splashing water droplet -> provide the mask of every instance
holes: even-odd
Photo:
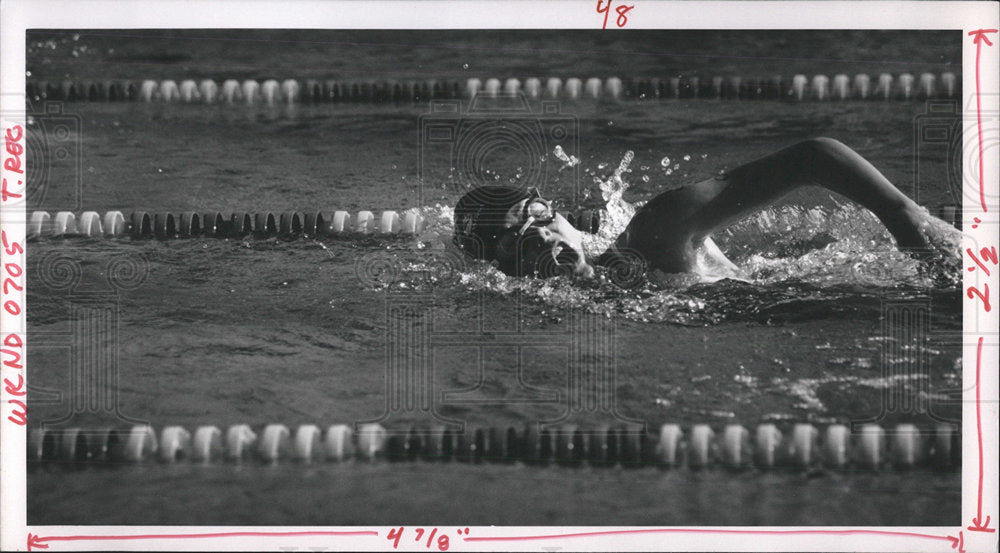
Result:
[[[580,159],[575,156],[570,155],[566,154],[562,147],[560,145],[556,145],[553,151],[553,155],[565,164],[563,166],[560,170],[564,169],[568,167],[574,167],[580,163]]]
[[[662,167],[669,167],[671,161],[670,158],[666,156],[662,158],[660,163]]]
[[[683,158],[684,161],[690,161],[691,157],[690,155],[684,155]]]
[[[462,66],[463,70],[467,70],[469,69],[469,65],[468,63],[464,63]]]

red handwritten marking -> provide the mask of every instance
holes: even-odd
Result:
[[[984,462],[981,415],[981,366],[983,343],[983,337],[979,337],[977,348],[976,373],[976,407],[978,458],[979,464],[977,502],[977,516],[972,519],[972,524],[967,528],[971,531],[986,532],[995,532],[995,529],[989,528],[990,517],[988,515],[983,522],[982,507],[984,468],[983,466]]]
[[[989,288],[988,284],[983,284],[983,288],[985,292],[982,292],[975,287],[971,286],[967,289],[967,297],[970,299],[974,299],[974,297],[978,297],[982,301],[985,312],[991,312],[991,306],[989,298]]]
[[[634,9],[634,5],[630,6],[623,5],[616,8],[615,10],[618,15],[616,20],[616,24],[619,28],[623,28],[627,23],[627,14],[630,10]],[[608,0],[608,5],[602,8],[603,0],[598,0],[597,5],[597,13],[603,13],[604,17],[602,25],[602,29],[606,29],[608,15],[613,2],[613,0]]]
[[[979,251],[982,258],[996,266],[1000,261],[997,256],[996,247],[985,248],[985,247]],[[982,260],[977,257],[971,248],[967,248],[966,252],[980,269],[988,276],[990,276],[990,269],[984,264]],[[975,267],[970,267],[967,269],[971,272],[975,271]]]
[[[980,59],[982,42],[986,42],[987,46],[993,45],[985,35],[989,33],[997,33],[998,29],[980,29],[969,32],[969,36],[973,36],[973,42],[977,46],[976,55],[976,87],[977,121],[979,152],[979,171],[980,199],[983,212],[987,212],[987,207],[985,199],[984,178],[983,146],[982,135],[981,100],[980,87]]]
[[[22,313],[23,273],[20,257],[25,251],[20,243],[9,239],[5,231],[0,231],[4,257],[2,286],[3,306],[4,311],[12,316],[18,316]],[[23,129],[19,124],[6,129],[4,136],[4,150],[7,155],[3,162],[4,171],[23,176],[24,171],[21,157],[24,153],[24,147],[21,142],[25,135]],[[15,397],[7,400],[7,404],[12,408],[7,420],[19,426],[25,426],[27,422],[27,410],[25,402],[16,398],[25,396],[23,389],[24,379],[19,373],[16,386],[9,378],[4,378],[5,392]],[[23,370],[21,362],[23,342],[18,334],[12,333],[5,337],[3,341],[4,348],[0,349],[0,356],[3,360],[3,366],[17,370]],[[0,186],[0,202],[5,203],[23,198],[23,188],[18,188],[16,192],[9,188],[10,184],[5,175]],[[19,187],[23,187],[24,181],[18,178],[15,183]],[[16,259],[12,261],[5,258],[12,256]]]
[[[665,529],[649,529],[587,532],[530,536],[466,537],[464,541],[523,541],[604,536],[667,533],[757,535],[872,535],[942,540],[950,541],[952,548],[963,552],[964,538],[960,530],[958,536],[945,536],[930,534],[873,530],[745,530],[667,528]]]
[[[27,537],[27,547],[30,552],[33,548],[46,549],[49,547],[43,542],[66,541],[134,540],[177,539],[225,538],[234,537],[289,537],[322,536],[332,537],[345,536],[378,536],[378,532],[374,531],[301,531],[299,532],[229,532],[194,534],[159,534],[137,535],[86,535],[64,536],[50,536],[44,537],[29,533]]]

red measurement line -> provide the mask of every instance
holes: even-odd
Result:
[[[527,536],[473,537],[464,538],[465,541],[522,541],[622,535],[652,533],[732,534],[741,535],[873,535],[903,537],[912,537],[925,539],[946,540],[957,544],[960,538],[949,536],[917,533],[871,530],[742,530],[670,528],[666,529],[651,529],[629,530],[589,532]]]
[[[978,339],[977,351],[976,372],[976,410],[977,432],[978,456],[979,465],[978,470],[977,515],[973,520],[973,524],[968,527],[968,530],[984,532],[994,532],[995,529],[988,528],[989,520],[987,516],[984,523],[982,513],[983,484],[984,474],[984,459],[981,416],[981,366],[983,343],[983,336]]]
[[[84,535],[62,536],[39,536],[28,533],[28,550],[35,548],[47,549],[45,542],[60,541],[90,541],[176,539],[219,538],[242,537],[274,537],[335,536],[378,536],[378,532],[374,531],[309,531],[287,532],[230,532],[187,534],[157,534],[135,535]]]
[[[969,33],[977,47],[976,54],[976,89],[977,121],[979,156],[979,175],[980,199],[983,212],[987,212],[987,206],[985,201],[983,148],[982,133],[981,103],[980,84],[980,62],[982,42],[986,42],[989,47],[993,45],[986,37],[986,33],[996,33],[998,29],[979,29]]]

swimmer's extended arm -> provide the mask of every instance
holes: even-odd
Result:
[[[747,214],[767,207],[792,190],[803,185],[818,185],[845,196],[873,212],[893,235],[901,249],[921,249],[927,247],[926,238],[920,231],[920,224],[927,217],[918,206],[895,187],[872,165],[859,154],[840,142],[829,138],[819,138],[804,141],[729,171],[724,177],[710,179],[661,194],[640,209],[612,248],[598,262],[609,265],[621,251],[628,249],[639,254],[650,267],[669,272],[689,272],[694,270],[694,249],[713,231],[731,223]]]

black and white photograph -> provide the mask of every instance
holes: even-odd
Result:
[[[591,23],[583,29],[526,17],[527,28],[497,28],[488,21],[495,3],[455,2],[463,13],[438,25],[290,28],[270,23],[220,28],[212,17],[185,25],[154,25],[135,3],[135,25],[78,17],[78,25],[27,26],[23,38],[23,92],[15,98],[3,84],[4,203],[4,259],[21,259],[5,276],[22,295],[4,312],[4,431],[25,434],[2,454],[24,472],[23,534],[5,538],[4,549],[180,548],[478,550],[672,549],[697,543],[679,528],[742,528],[702,548],[935,551],[988,550],[996,498],[996,466],[982,463],[995,462],[996,324],[988,292],[996,277],[997,143],[996,94],[996,69],[969,63],[995,64],[997,34],[967,32],[990,22],[906,29],[897,24],[819,29],[787,19],[776,28],[649,27],[648,14],[697,2],[556,2]],[[870,537],[815,534],[787,544],[768,532],[800,527],[870,528]],[[101,542],[100,534],[168,534],[184,528],[187,542],[160,536]],[[364,2],[317,2],[309,10],[365,10]],[[378,10],[421,10],[420,2],[381,2]],[[220,526],[242,541],[197,537]],[[149,8],[183,11],[188,4],[167,1]],[[302,529],[298,543],[279,527]]]

